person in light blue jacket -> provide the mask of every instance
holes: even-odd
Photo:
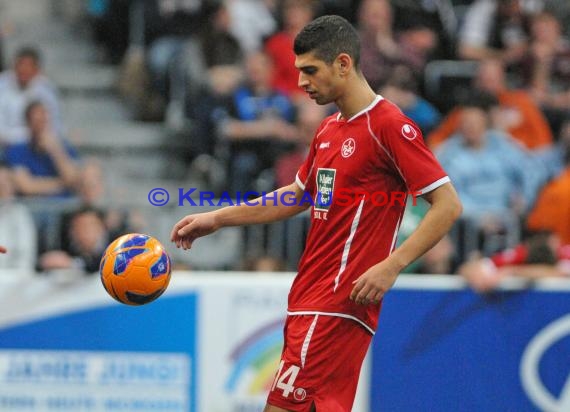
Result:
[[[477,230],[487,234],[518,230],[520,220],[534,204],[537,194],[547,178],[547,173],[542,163],[532,156],[507,133],[492,128],[490,113],[494,104],[492,99],[485,95],[473,95],[463,104],[464,108],[459,128],[454,135],[438,148],[436,155],[452,181],[464,206],[463,219]],[[514,235],[513,242],[519,239]]]

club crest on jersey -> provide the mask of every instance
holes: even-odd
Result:
[[[410,141],[415,139],[416,138],[418,134],[415,128],[409,124],[405,123],[402,127],[401,131],[403,136]]]
[[[348,158],[349,157],[355,152],[355,148],[356,144],[354,139],[352,138],[347,138],[343,143],[341,147],[341,154],[344,158]]]
[[[317,191],[315,200],[314,205],[314,210],[324,211],[328,211],[332,203],[332,200],[336,170],[337,169],[318,168],[316,175]]]

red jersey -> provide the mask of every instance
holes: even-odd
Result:
[[[376,330],[381,305],[358,305],[349,299],[355,280],[369,268],[388,257],[395,247],[397,234],[404,211],[406,193],[413,193],[417,196],[433,190],[449,181],[445,172],[425,144],[419,128],[392,103],[378,96],[370,106],[347,120],[336,114],[325,119],[317,131],[306,160],[297,173],[296,182],[315,202],[311,212],[311,225],[297,275],[289,293],[288,314],[325,314],[353,319],[361,324],[372,333]],[[350,193],[367,193],[362,196],[355,196],[356,201],[345,202],[345,194]],[[390,200],[385,205],[379,206],[386,197]]]

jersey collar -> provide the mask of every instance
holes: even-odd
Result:
[[[345,122],[349,122],[360,116],[365,113],[372,109],[377,104],[384,99],[381,95],[376,95],[375,99],[371,103],[371,104],[359,112],[354,115]],[[341,113],[339,112],[337,116],[337,121],[341,121],[343,120],[341,117]]]

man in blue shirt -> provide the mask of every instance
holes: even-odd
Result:
[[[22,195],[29,196],[52,195],[60,196],[69,194],[75,190],[79,174],[79,168],[77,164],[78,155],[75,150],[61,139],[54,131],[51,125],[47,110],[43,103],[36,101],[28,105],[25,113],[30,135],[29,142],[13,144],[6,148],[5,157],[6,162],[14,171],[14,178],[17,192]]]

